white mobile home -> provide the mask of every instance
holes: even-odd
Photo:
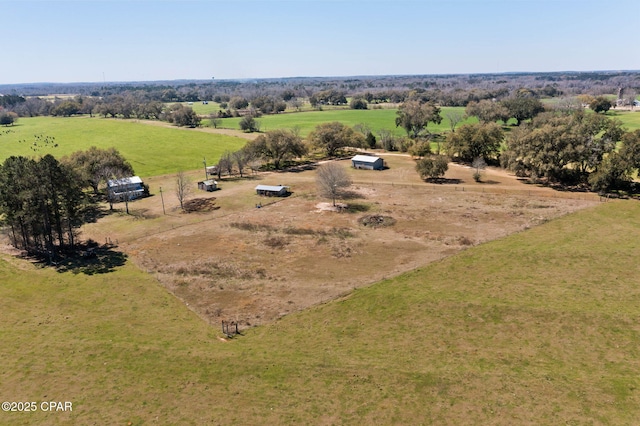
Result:
[[[139,176],[133,176],[112,180],[108,180],[107,187],[109,198],[113,201],[118,201],[131,200],[142,197],[144,194],[144,187],[143,182]]]

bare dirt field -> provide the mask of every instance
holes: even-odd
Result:
[[[387,155],[388,169],[381,171],[352,170],[349,161],[341,162],[351,175],[354,183],[347,197],[339,201],[347,206],[338,210],[316,195],[314,170],[262,174],[241,179],[228,179],[220,182],[221,190],[211,193],[194,190],[191,198],[211,199],[193,203],[208,206],[203,212],[181,213],[171,188],[175,185],[173,176],[161,176],[147,180],[154,196],[131,203],[132,215],[112,214],[84,227],[82,237],[102,242],[112,241],[143,269],[155,275],[164,286],[210,323],[216,325],[222,320],[235,321],[244,327],[270,322],[282,316],[341,296],[355,289],[438,260],[471,246],[523,230],[564,214],[599,203],[594,194],[562,193],[522,182],[501,170],[485,170],[482,184],[473,182],[471,169],[452,164],[442,184],[423,183],[415,171],[413,159],[400,155]],[[289,185],[293,194],[284,198],[267,198],[254,195],[256,183]],[[193,172],[193,180],[201,179],[200,173]]]

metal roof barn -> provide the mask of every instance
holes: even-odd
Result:
[[[273,196],[285,196],[288,192],[288,187],[286,186],[278,185],[274,186],[270,185],[257,185],[255,189],[258,195]]]
[[[384,164],[383,159],[379,157],[364,155],[357,155],[352,158],[352,166],[357,169],[379,170],[383,170]]]

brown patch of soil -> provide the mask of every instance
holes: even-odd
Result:
[[[186,213],[201,212],[210,212],[218,209],[221,207],[216,206],[215,197],[208,198],[197,198],[185,201],[184,204],[184,210]]]
[[[535,226],[556,217],[597,203],[598,197],[591,194],[560,193],[550,189],[526,184],[500,170],[486,169],[483,183],[474,183],[471,168],[451,164],[445,181],[459,183],[431,184],[421,181],[415,170],[415,162],[406,155],[384,156],[390,168],[383,171],[352,170],[348,161],[341,162],[354,181],[349,200],[343,200],[347,207],[332,212],[332,203],[317,197],[314,170],[291,173],[261,174],[246,180],[223,181],[215,199],[215,208],[196,215],[176,215],[175,201],[166,195],[167,215],[163,214],[159,197],[149,197],[130,204],[131,209],[145,209],[157,215],[143,222],[124,215],[112,215],[83,228],[83,236],[100,241],[107,237],[120,240],[120,247],[143,269],[155,275],[164,286],[210,323],[217,326],[221,320],[235,321],[244,327],[270,322],[284,315],[345,295],[352,290],[424,265],[475,245]],[[267,199],[255,195],[255,182],[287,184],[292,190],[291,197]],[[150,178],[152,193],[157,186],[170,186],[173,176]],[[389,217],[396,221],[393,226],[363,226],[360,221],[364,216],[372,223],[387,223]],[[213,206],[212,201],[196,201],[197,205]]]

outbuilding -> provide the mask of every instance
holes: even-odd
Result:
[[[207,176],[216,176],[218,173],[218,166],[216,165],[212,165],[214,166],[206,166],[206,172]]]
[[[199,181],[198,183],[198,187],[200,190],[204,190],[210,192],[214,192],[217,188],[217,181],[211,179],[209,180],[203,181]]]
[[[365,155],[357,155],[352,158],[352,164],[353,168],[357,169],[378,170],[382,170],[384,166],[384,162],[382,158],[373,156]]]
[[[270,185],[256,185],[256,191],[257,195],[270,196],[280,196],[280,197],[288,195],[288,187],[286,186],[278,185],[274,186]]]
[[[107,187],[108,193],[111,200],[116,201],[132,200],[143,196],[145,191],[143,182],[139,176],[134,176],[130,177],[126,177],[107,181]]]

